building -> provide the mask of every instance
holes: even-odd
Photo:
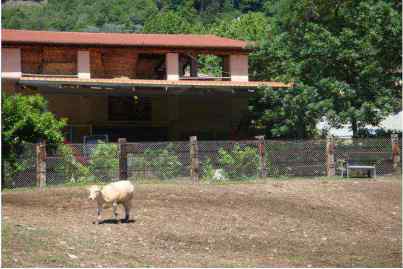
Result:
[[[243,138],[247,136],[244,125],[247,115],[248,97],[262,86],[268,86],[280,88],[290,86],[276,82],[251,82],[248,77],[248,55],[251,51],[246,42],[209,35],[172,35],[150,34],[56,32],[16,30],[2,29],[2,92],[29,94],[39,93],[48,99],[49,109],[59,117],[67,118],[66,138],[71,142],[82,143],[85,136],[108,135],[110,141],[115,141],[120,137],[125,137],[129,141],[149,141],[182,140],[188,139],[192,135],[196,135],[203,139],[226,139]],[[198,60],[203,55],[215,55],[220,63],[221,75],[212,77],[200,74]]]

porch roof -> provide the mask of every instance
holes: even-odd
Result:
[[[251,81],[247,82],[227,81],[201,80],[203,81],[195,80],[180,80],[176,81],[170,80],[158,80],[136,79],[119,78],[109,79],[92,79],[49,77],[22,77],[18,80],[21,85],[44,86],[69,86],[73,85],[78,86],[89,86],[112,87],[151,87],[158,88],[156,87],[171,88],[199,88],[232,89],[255,89],[261,87],[284,88],[292,87],[291,83],[288,84],[279,82],[265,81]]]
[[[116,33],[100,33],[78,32],[35,31],[27,30],[2,29],[2,43],[11,44],[51,44],[85,46],[85,45],[117,46],[144,47],[159,47],[175,49],[176,48],[196,48],[219,49],[226,49],[248,52],[252,49],[248,47],[254,43],[244,41],[220,37],[213,35],[176,34],[162,34]]]

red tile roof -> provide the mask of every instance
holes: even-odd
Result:
[[[94,45],[117,46],[153,47],[176,48],[192,48],[223,49],[247,50],[248,42],[225,38],[212,35],[196,35],[174,34],[148,34],[126,33],[99,33],[77,32],[57,32],[2,29],[2,43],[20,43],[24,44],[29,43],[75,45]]]

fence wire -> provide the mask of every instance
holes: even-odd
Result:
[[[52,145],[47,145],[46,171],[47,175],[47,184],[52,185],[63,184],[69,182],[73,183],[83,181],[101,181],[105,182],[109,181],[118,180],[119,176],[119,156],[118,145],[115,143],[101,143],[97,144],[74,144]]]
[[[149,179],[179,179],[188,178],[190,175],[190,146],[188,142],[160,142],[156,143],[128,143],[125,145],[128,152],[127,161],[127,170],[128,178],[136,180]]]
[[[262,148],[259,140],[247,140],[245,141],[198,141],[199,179],[204,180],[234,180],[255,179],[265,173],[267,177],[286,176],[326,176],[326,140],[281,141],[275,140],[265,140]],[[46,145],[46,185],[52,185],[82,182],[108,182],[120,179],[119,160],[122,156],[118,143],[98,143],[96,144],[78,144]],[[124,171],[129,180],[140,180],[157,179],[161,180],[182,179],[190,179],[191,164],[190,143],[186,142],[125,143],[124,149],[127,154],[127,171]],[[335,139],[335,150],[336,172],[340,176],[339,165],[348,160],[353,160],[376,165],[377,175],[390,175],[393,171],[391,138],[375,139],[353,139]],[[37,175],[36,162],[36,144],[22,144],[17,148],[15,161],[6,161],[3,157],[2,168],[2,183],[5,188],[27,187],[36,186]],[[399,143],[401,149],[402,141],[400,136]]]
[[[267,172],[269,176],[322,176],[326,175],[326,140],[304,141],[271,141],[266,141],[267,165]]]
[[[19,145],[15,150],[16,154],[14,158],[7,159],[4,155],[8,155],[6,151],[11,151],[7,148],[3,149],[2,166],[2,185],[7,188],[27,187],[31,187],[36,185],[36,144],[25,143]]]
[[[255,178],[259,175],[260,164],[258,148],[258,141],[252,141],[202,141],[198,142],[198,149],[200,176],[204,179],[224,180],[225,179],[242,179]]]
[[[376,138],[368,139],[337,138],[339,139],[335,139],[335,149],[336,169],[336,173],[340,174],[342,166],[346,161],[353,160],[362,164],[375,165],[378,175],[385,175],[392,174],[393,170],[391,138],[374,139]]]

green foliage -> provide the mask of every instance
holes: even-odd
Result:
[[[151,170],[153,175],[160,179],[172,179],[180,175],[182,164],[179,160],[173,148],[173,144],[170,143],[165,149],[154,150],[150,149],[145,150],[143,156],[137,156],[133,159],[133,163],[129,164],[137,171],[144,171]]]
[[[270,94],[270,100],[288,109],[273,108],[273,102],[267,102],[264,107],[259,99],[260,105],[252,108],[256,121],[262,121],[261,127],[274,126],[273,130],[268,131],[269,135],[293,136],[298,129],[297,137],[307,137],[313,135],[315,123],[325,116],[334,128],[346,123],[351,123],[354,135],[357,135],[357,130],[367,124],[377,125],[388,114],[401,109],[401,92],[398,85],[400,78],[399,69],[401,65],[401,13],[396,11],[390,3],[385,1],[342,1],[334,7],[332,2],[308,1],[290,1],[286,0],[268,5],[268,12],[274,14],[273,24],[269,32],[270,39],[264,43],[256,54],[256,60],[252,67],[255,71],[255,78],[288,81],[294,81],[296,85],[295,89],[281,94]],[[275,124],[284,121],[283,129]]]
[[[3,28],[23,29],[50,30],[71,31],[82,31],[94,29],[98,31],[129,31],[131,32],[140,31],[146,19],[155,16],[158,11],[155,1],[151,0],[113,0],[115,1],[103,0],[94,1],[86,0],[50,0],[45,3],[40,5],[30,6],[25,5],[9,6],[2,9]]]
[[[145,21],[143,31],[147,33],[161,33],[168,34],[189,33],[200,33],[204,31],[204,27],[199,23],[190,21],[188,17],[183,17],[180,13],[172,11],[169,11],[161,13],[155,17],[150,17]]]
[[[41,140],[45,140],[51,144],[57,144],[62,142],[64,138],[62,130],[66,123],[66,120],[58,120],[52,113],[47,111],[47,102],[42,96],[36,95],[28,96],[18,95],[9,95],[3,94],[2,99],[2,154],[3,162],[6,162],[8,167],[13,175],[26,168],[18,159],[22,159],[21,155],[27,147],[24,143],[35,143]]]
[[[210,158],[207,158],[201,165],[201,175],[203,180],[209,180],[213,179],[214,173],[214,168],[212,162]]]
[[[237,18],[229,20],[222,20],[216,24],[211,27],[210,32],[219,36],[250,41],[259,41],[267,39],[269,20],[263,13],[259,12],[252,12],[243,15]]]
[[[205,75],[220,77],[223,75],[222,72],[223,72],[222,67],[222,58],[219,57],[214,55],[201,55],[198,57],[199,71],[199,72]],[[229,74],[224,74],[224,77],[225,76],[229,76]]]
[[[62,157],[62,161],[57,165],[56,171],[59,171],[63,173],[65,178],[69,180],[69,182],[75,183],[80,182],[86,182],[91,180],[91,174],[89,168],[85,166],[77,160],[73,153],[72,148],[68,145],[63,144],[58,146],[58,151]]]
[[[258,153],[256,148],[251,147],[247,146],[242,149],[237,143],[232,151],[227,151],[222,148],[219,151],[219,157],[218,161],[220,165],[224,170],[226,177],[233,179],[243,179],[254,178],[258,175],[259,162],[259,158]]]
[[[109,143],[105,143],[101,141],[97,143],[95,148],[91,154],[90,158],[90,162],[89,169],[95,176],[97,178],[105,180],[110,180],[118,176],[119,161],[118,148],[116,144]]]

